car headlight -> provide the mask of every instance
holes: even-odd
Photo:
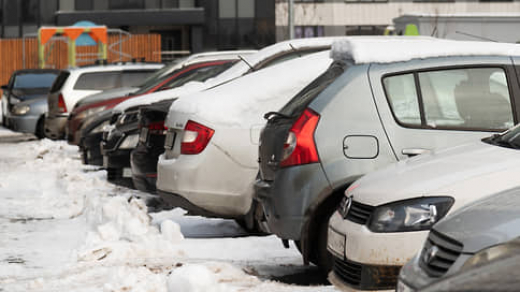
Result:
[[[520,240],[517,239],[503,244],[493,246],[489,248],[480,251],[466,261],[461,269],[462,270],[471,268],[485,264],[495,260],[505,258],[520,253]]]
[[[415,199],[405,200],[384,205],[378,206],[371,215],[368,226],[371,231],[376,232],[402,232],[426,230],[430,229],[436,222],[445,216],[453,204],[455,199],[449,197],[425,197]]]
[[[22,102],[22,100],[16,97],[12,96],[9,97],[9,102],[14,105],[14,104],[18,104],[18,103]]]
[[[107,120],[103,122],[94,128],[91,132],[92,133],[96,133],[103,132],[105,127],[110,125],[109,122],[111,121]]]
[[[136,148],[139,140],[139,135],[137,134],[132,134],[134,135],[130,135],[124,138],[123,142],[120,144],[119,148],[122,149],[131,149]]]
[[[30,106],[26,105],[21,105],[17,104],[16,106],[15,104],[11,110],[12,114],[17,115],[23,115],[27,114],[30,110]]]

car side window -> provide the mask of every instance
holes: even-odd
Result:
[[[504,130],[514,125],[514,121],[510,95],[505,71],[501,68],[464,68],[462,69],[450,69],[411,73],[384,77],[383,83],[388,100],[395,119],[404,126],[428,128],[433,129],[447,129]],[[419,94],[416,88],[420,89]]]
[[[74,89],[85,90],[103,90],[110,89],[118,87],[119,77],[121,73],[118,71],[116,72],[106,72],[86,73],[82,74],[78,79],[74,86]]]
[[[121,75],[121,86],[126,87],[131,87],[139,85],[149,76],[155,72],[151,70],[147,71],[133,70],[135,71],[123,71]]]
[[[500,68],[470,68],[462,69],[443,70],[419,73],[418,75],[424,107],[426,124],[432,128],[443,127],[477,129],[506,129],[514,125],[513,116],[505,72]]]
[[[411,74],[406,74],[387,77],[383,79],[385,90],[392,110],[396,119],[401,123],[405,125],[416,126],[420,126],[421,122],[417,91],[416,90],[414,75],[410,73]]]

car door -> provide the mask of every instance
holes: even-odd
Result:
[[[431,150],[453,146],[476,140],[506,129],[516,124],[518,111],[515,106],[519,91],[518,79],[511,59],[506,57],[454,57],[419,60],[400,64],[386,65],[372,65],[368,72],[376,104],[385,130],[397,158],[402,159],[431,151]]]

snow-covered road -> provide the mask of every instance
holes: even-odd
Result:
[[[234,221],[187,216],[182,208],[148,214],[143,200],[135,199],[143,193],[108,184],[105,171],[81,164],[77,147],[48,140],[28,141],[26,136],[18,136],[0,127],[0,291],[211,291],[335,291],[333,287],[320,285],[310,286],[308,283],[324,281],[315,268],[302,266],[300,253],[293,247],[285,250],[275,236],[248,236]]]

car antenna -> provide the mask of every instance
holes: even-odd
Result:
[[[240,55],[238,55],[238,58],[248,65],[249,67],[252,71],[256,71],[254,67],[249,63],[244,59],[246,58],[244,58]]]
[[[298,56],[301,57],[302,57],[302,55],[290,42],[289,45],[294,52],[298,53]]]
[[[464,35],[479,39],[493,42],[498,42],[498,41],[484,37],[472,34],[459,31],[455,31],[455,33]]]

